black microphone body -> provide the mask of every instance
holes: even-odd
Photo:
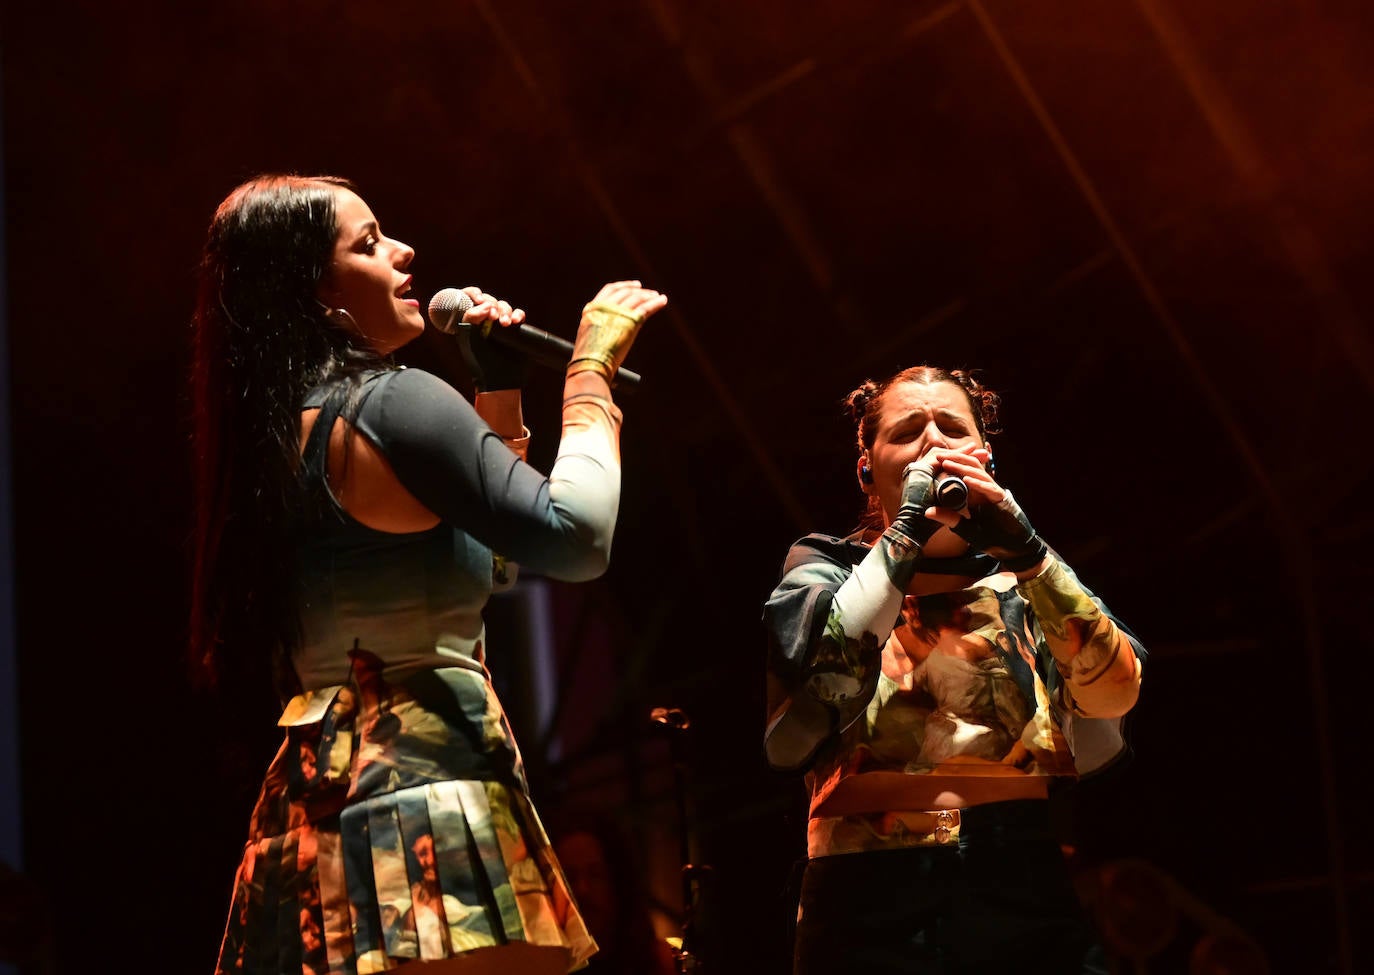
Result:
[[[492,322],[487,334],[489,338],[513,349],[532,361],[559,370],[566,369],[574,350],[572,342],[527,324],[505,326]],[[472,326],[462,321],[462,317],[474,304],[470,295],[457,289],[447,288],[435,294],[428,305],[429,321],[439,331],[452,335]],[[639,374],[622,367],[616,373],[611,384],[616,388],[627,392],[636,388],[641,379]]]
[[[938,507],[957,510],[962,508],[966,505],[968,497],[968,491],[966,483],[956,475],[941,475],[936,479],[933,490],[934,494],[934,504]]]

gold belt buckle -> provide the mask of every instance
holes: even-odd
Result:
[[[947,844],[953,836],[953,828],[958,826],[959,820],[958,810],[939,810],[935,815],[936,826],[933,835],[938,844]]]

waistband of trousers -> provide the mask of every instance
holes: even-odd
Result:
[[[957,847],[961,838],[984,829],[1000,827],[1049,828],[1048,802],[1040,798],[990,803],[959,809],[890,811],[874,813],[812,818],[808,823],[808,856],[812,858],[850,853],[924,847]]]

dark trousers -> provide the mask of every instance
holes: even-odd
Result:
[[[958,845],[841,854],[808,860],[802,880],[793,975],[981,975],[985,973],[1075,975],[1106,972],[1106,963],[1073,887],[1049,819],[1048,802],[1030,799],[970,808],[962,812]]]

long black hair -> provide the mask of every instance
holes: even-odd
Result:
[[[315,293],[329,270],[338,232],[335,202],[337,190],[353,188],[346,180],[328,176],[265,175],[239,185],[221,202],[210,225],[199,271],[199,293],[193,320],[192,373],[195,515],[189,649],[196,676],[208,686],[240,685],[270,671],[280,694],[290,689],[288,660],[301,639],[294,575],[294,535],[303,510],[299,454],[299,419],[305,393],[324,382],[345,378],[356,387],[362,374],[386,364],[352,332],[331,323]]]

